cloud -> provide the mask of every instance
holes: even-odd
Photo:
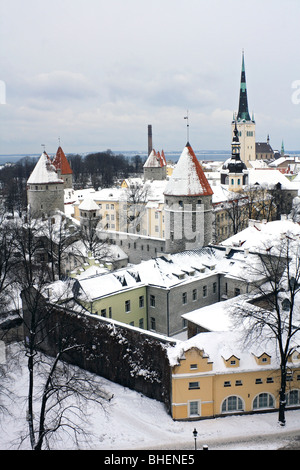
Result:
[[[41,73],[25,80],[23,87],[24,92],[28,97],[32,97],[36,100],[42,99],[48,101],[54,101],[83,100],[97,96],[95,89],[91,82],[81,73],[76,73],[68,71],[54,71],[46,73]]]
[[[149,75],[137,68],[133,70],[119,70],[110,75],[103,81],[102,85],[106,90],[107,96],[109,101],[116,102],[125,100],[131,100],[142,105],[149,107],[182,107],[183,109],[215,105],[217,101],[217,94],[206,86],[202,77],[198,74],[185,72],[171,71],[154,72]]]

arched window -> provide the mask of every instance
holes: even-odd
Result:
[[[267,393],[262,393],[258,395],[257,395],[254,400],[253,403],[253,409],[270,408],[274,408],[274,398],[271,394]]]
[[[292,406],[299,405],[300,403],[300,391],[299,389],[295,389],[290,391],[286,394],[286,402],[287,406]]]
[[[229,396],[224,400],[222,404],[221,411],[223,413],[228,413],[242,411],[244,410],[244,407],[243,402],[241,398],[237,396]]]

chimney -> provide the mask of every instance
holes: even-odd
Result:
[[[153,148],[152,141],[152,125],[148,125],[148,156],[149,156]]]

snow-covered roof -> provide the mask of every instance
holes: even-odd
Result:
[[[253,185],[258,184],[265,187],[271,187],[280,182],[282,189],[295,190],[299,190],[299,185],[290,181],[287,177],[278,170],[268,168],[270,169],[249,169],[248,177],[249,185]]]
[[[92,301],[105,296],[110,295],[124,291],[134,287],[142,287],[143,283],[137,278],[130,274],[130,270],[124,270],[122,271],[116,271],[113,273],[98,275],[93,276],[79,279],[80,289],[82,300],[88,301]]]
[[[43,152],[33,170],[27,182],[29,184],[51,184],[55,183],[58,184],[63,183],[63,180],[58,177],[56,170],[49,157],[46,152]]]
[[[96,210],[96,212],[99,208],[99,207],[96,203],[91,197],[86,197],[82,202],[79,207],[80,210],[89,211]]]
[[[199,196],[212,195],[213,192],[210,186],[202,168],[192,148],[189,143],[187,143],[171,176],[164,192],[165,195],[174,196]]]
[[[192,348],[203,350],[209,361],[213,363],[213,372],[218,373],[225,372],[229,374],[243,371],[260,370],[265,370],[267,366],[258,364],[255,356],[259,357],[264,353],[268,354],[271,358],[272,368],[280,367],[280,358],[277,346],[276,341],[270,337],[261,335],[260,339],[250,346],[245,344],[243,333],[242,331],[216,331],[214,332],[201,333],[186,341],[178,342],[173,346],[169,346],[167,349],[168,358],[171,366],[179,365],[180,359],[184,358],[184,353]],[[239,358],[239,362],[238,366],[231,369],[227,367],[224,360],[228,359],[233,355]]]
[[[291,240],[294,238],[296,244],[299,244],[300,238],[300,225],[290,220],[283,219],[269,222],[250,220],[248,227],[229,238],[221,242],[220,245],[231,246],[247,248],[257,252],[272,248],[275,255],[275,247],[282,244],[282,236],[289,236]]]
[[[153,149],[150,153],[144,165],[144,168],[158,168],[162,167],[166,165],[166,161],[163,153],[161,156],[159,152],[155,153],[157,152]]]

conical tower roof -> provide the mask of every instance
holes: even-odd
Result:
[[[191,146],[188,141],[173,172],[168,182],[163,195],[176,196],[206,196],[214,194],[211,187],[199,162]]]
[[[30,176],[26,184],[43,184],[60,183],[64,182],[58,176],[55,168],[46,152],[43,152],[39,159]]]
[[[72,174],[73,173],[69,163],[61,146],[59,146],[54,159],[53,160],[53,165],[54,165],[56,169],[60,169],[62,175]]]
[[[158,151],[158,155],[153,148],[144,165],[144,168],[156,168],[165,166],[165,165],[164,161],[159,152]]]
[[[243,51],[242,58],[241,80],[240,87],[239,105],[237,119],[238,121],[243,120],[249,121],[251,120],[250,115],[248,109],[248,102],[247,95],[246,78],[244,60],[244,53]]]

